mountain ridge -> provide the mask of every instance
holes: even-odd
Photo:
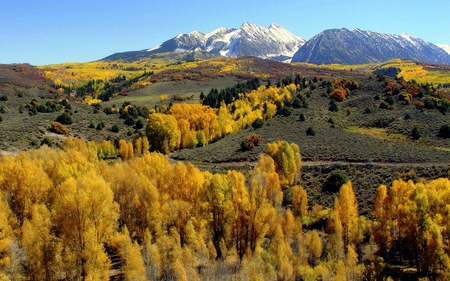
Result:
[[[293,57],[292,62],[305,62],[317,64],[360,64],[374,62],[381,62],[396,58],[430,63],[445,64],[450,65],[450,55],[442,49],[435,45],[422,39],[404,33],[400,35],[380,33],[367,30],[366,31],[358,29],[349,30],[345,28],[339,29],[328,29],[321,32],[306,42]]]
[[[272,59],[282,61],[289,61],[295,53],[306,41],[302,38],[293,34],[278,24],[272,23],[268,28],[256,25],[245,21],[239,28],[220,27],[209,33],[204,33],[196,30],[186,34],[180,34],[152,48],[136,51],[117,53],[107,57],[101,60],[131,59],[135,59],[160,53],[171,52],[177,53],[194,52],[206,52],[213,55],[222,56],[254,56],[266,59]]]
[[[252,56],[284,62],[305,62],[317,64],[361,64],[373,62],[381,62],[397,58],[428,63],[450,65],[450,45],[435,45],[420,38],[403,33],[399,35],[375,32],[368,30],[355,29],[349,30],[345,28],[324,30],[307,41],[283,28],[280,24],[273,23],[268,27],[263,27],[249,22],[245,22],[238,28],[220,27],[207,34],[196,30],[185,34],[181,33],[171,39],[167,40],[156,46],[142,50],[116,53],[100,60],[103,61],[112,61],[117,60],[134,61],[158,55],[183,54],[185,60],[194,59],[204,59],[219,56],[231,57],[238,56]]]

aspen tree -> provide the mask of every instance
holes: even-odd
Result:
[[[2,191],[0,191],[0,254],[0,280],[12,280],[20,278],[20,270],[19,266],[23,259],[23,257],[18,246],[15,234],[14,233],[13,225],[16,225],[16,219],[14,215],[9,207],[7,202],[5,199]]]
[[[177,121],[174,116],[158,113],[154,113],[149,116],[149,120],[146,128],[146,132],[150,145],[150,149],[153,151],[158,151],[165,154],[169,153],[169,152],[179,148],[181,141],[181,133],[179,127],[178,129]]]
[[[307,194],[306,190],[302,187],[297,185],[292,187],[291,192],[291,207],[294,215],[299,217],[301,218],[307,215],[308,211],[308,201]]]
[[[144,233],[143,248],[143,258],[144,264],[146,268],[146,276],[147,280],[155,280],[160,278],[161,274],[161,258],[159,252],[158,246],[152,242],[153,238],[148,229]]]
[[[313,230],[305,234],[305,244],[308,254],[308,258],[309,264],[313,267],[314,267],[318,264],[318,260],[321,258],[323,248],[321,239],[317,230]]]
[[[119,255],[124,263],[123,272],[124,276],[124,280],[128,281],[135,280],[145,280],[146,273],[142,256],[140,250],[140,246],[135,242],[131,240],[129,232],[125,225],[121,233],[117,233],[112,239],[111,244],[115,246],[118,250]]]
[[[57,280],[59,276],[54,274],[62,269],[61,250],[61,246],[52,232],[51,214],[45,205],[37,204],[32,206],[31,218],[30,220],[26,219],[22,226],[22,233],[21,242],[23,247],[27,254],[27,276],[34,280]]]
[[[275,163],[276,171],[280,177],[280,182],[283,190],[294,183],[301,164],[301,158],[299,148],[295,143],[289,144],[285,141],[279,141],[277,142],[269,143],[267,146],[267,154],[273,159]]]
[[[346,182],[341,188],[337,199],[339,203],[335,207],[335,209],[339,215],[339,218],[342,225],[343,233],[344,245],[345,247],[350,244],[355,244],[357,241],[359,233],[358,216],[358,208],[355,196],[351,182]]]

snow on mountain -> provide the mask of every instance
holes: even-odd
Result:
[[[438,47],[442,49],[449,54],[450,54],[450,45],[446,44],[437,44]]]
[[[351,31],[346,28],[326,30],[318,34],[305,43],[293,57],[292,62],[308,62],[318,64],[328,64],[332,63],[349,64],[358,64],[372,62],[380,62],[395,58],[400,58],[410,60],[441,64],[450,64],[450,55],[445,52],[440,48],[433,44],[416,37],[404,33],[400,35],[386,34],[356,29]]]
[[[221,27],[209,33],[203,33],[196,31],[186,34],[181,34],[174,38],[156,47],[149,50],[151,52],[168,51],[164,48],[164,44],[176,46],[175,51],[189,51],[200,50],[224,56],[239,56],[244,55],[255,56],[263,58],[289,60],[295,53],[305,42],[303,38],[296,36],[277,24],[271,24],[269,28],[263,27],[252,23],[244,22],[238,29]]]
[[[203,51],[213,55],[229,56],[254,56],[267,59],[272,59],[282,61],[290,61],[292,57],[305,42],[304,39],[293,34],[278,24],[273,23],[268,28],[245,22],[238,28],[234,28],[220,27],[209,33],[194,31],[187,34],[181,34],[154,47],[146,50],[122,53],[118,53],[108,57],[104,60],[112,59],[125,58],[129,60],[136,58],[141,58],[155,53],[174,52],[178,53],[199,51]]]

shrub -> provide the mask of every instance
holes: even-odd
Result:
[[[390,95],[389,95],[383,100],[390,105],[393,105],[395,102],[394,98]]]
[[[124,124],[128,126],[132,126],[135,125],[135,121],[131,116],[129,117],[125,120]]]
[[[341,171],[335,171],[330,174],[330,175],[325,182],[322,187],[323,191],[334,192],[332,193],[339,192],[341,186],[349,181],[349,178]]]
[[[159,101],[162,102],[168,99],[168,96],[165,94],[159,96]]]
[[[450,127],[448,124],[446,125],[441,126],[440,130],[439,131],[439,136],[443,138],[450,138]]]
[[[302,122],[306,121],[305,120],[305,117],[303,113],[302,112],[299,116],[298,120]]]
[[[56,121],[54,121],[50,123],[51,129],[54,133],[65,135],[69,134],[68,133],[68,131],[67,127],[60,123]]]
[[[137,130],[138,129],[142,129],[144,126],[144,122],[140,119],[138,119],[135,124]]]
[[[295,98],[292,104],[293,108],[301,108],[303,105],[302,101],[298,98]]]
[[[64,125],[69,125],[73,123],[73,120],[71,116],[66,112],[63,113],[57,117],[55,121],[56,121]]]
[[[316,134],[313,128],[311,127],[310,127],[306,130],[306,134],[309,136],[315,136]]]
[[[420,133],[417,128],[418,127],[414,127],[411,133],[411,135],[412,139],[417,140],[421,137]]]
[[[256,134],[249,134],[241,143],[241,149],[244,150],[244,151],[253,149],[256,145],[257,146],[261,145],[262,139],[260,135]]]
[[[119,128],[116,124],[112,126],[111,129],[112,132],[117,133],[121,130]]]
[[[337,101],[341,101],[345,100],[347,96],[347,92],[345,90],[341,89],[334,89],[329,95],[329,97]]]
[[[50,138],[46,137],[41,141],[41,146],[45,144],[46,145],[50,147],[53,145],[53,142]]]
[[[257,118],[252,124],[252,127],[255,129],[262,128],[264,124],[264,122],[261,118]]]
[[[104,122],[103,121],[99,123],[96,128],[98,130],[102,130],[105,126]]]
[[[292,113],[291,109],[289,107],[285,106],[283,106],[283,108],[282,106],[278,112],[277,111],[278,115],[281,115],[287,117],[291,115]]]
[[[329,111],[336,112],[339,110],[338,106],[334,99],[331,99],[329,106]]]

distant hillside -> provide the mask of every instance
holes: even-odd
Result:
[[[238,28],[231,28],[221,27],[209,33],[204,33],[196,31],[186,34],[181,34],[153,48],[139,51],[126,52],[114,54],[103,59],[107,61],[122,59],[130,61],[140,59],[161,53],[184,53],[201,52],[205,56],[255,56],[260,58],[271,59],[281,61],[290,61],[295,52],[305,43],[304,39],[293,34],[277,24],[271,24],[268,28],[245,22]]]
[[[317,64],[360,64],[374,62],[381,62],[396,58],[424,62],[440,64],[450,64],[450,55],[440,48],[433,44],[416,37],[410,36],[406,34],[399,35],[385,34],[356,29],[350,30],[344,28],[340,29],[331,29],[323,31],[315,36],[302,46],[294,56],[291,62],[305,62]]]

